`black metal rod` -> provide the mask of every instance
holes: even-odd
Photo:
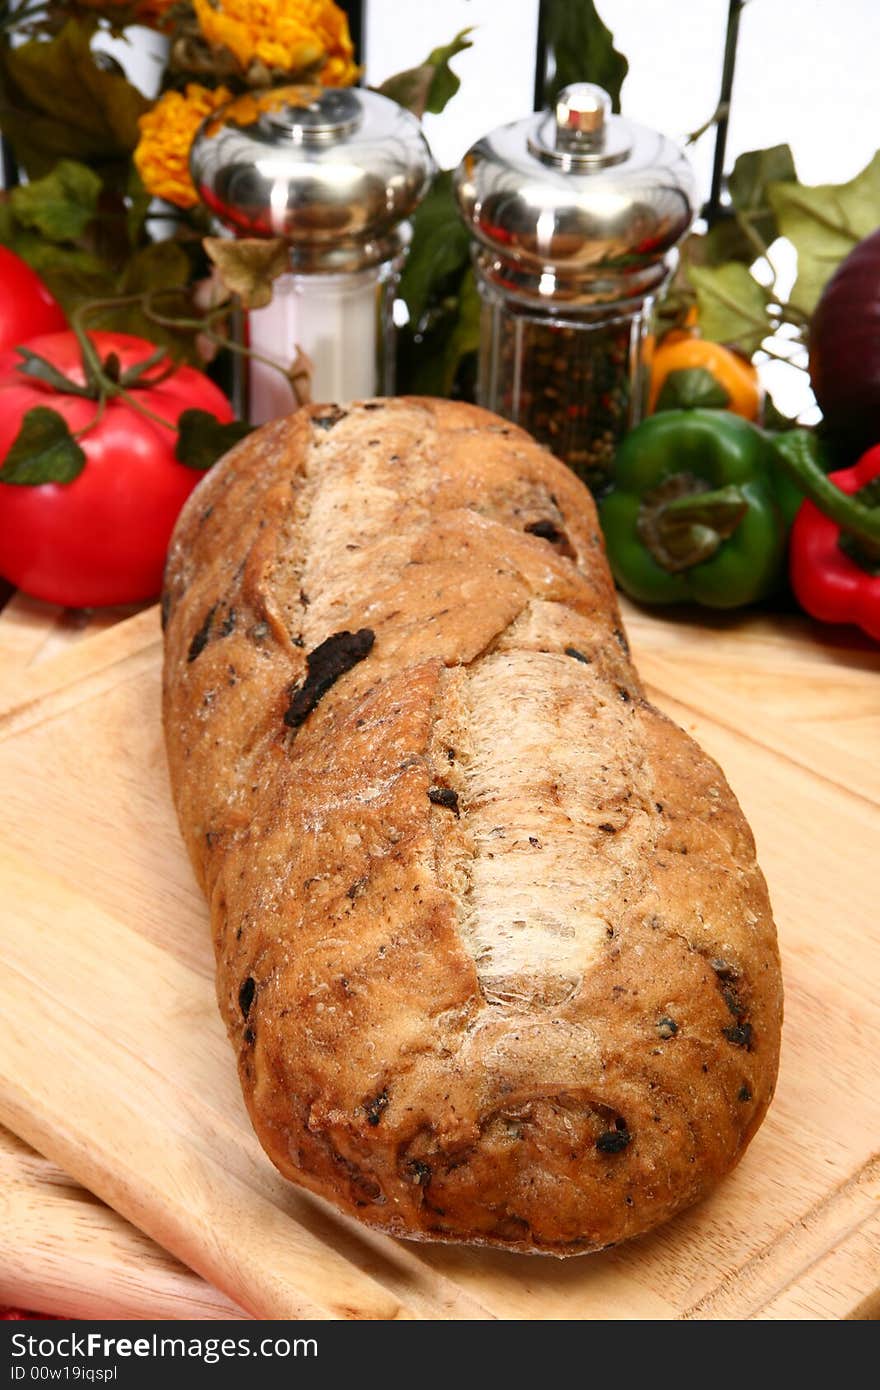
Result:
[[[738,42],[740,15],[747,0],[729,0],[729,4],[720,96],[717,111],[716,134],[710,195],[704,213],[710,228],[720,213],[727,138]]]
[[[365,13],[367,0],[339,0],[340,6],[347,14],[350,33],[354,48],[355,62],[363,68],[365,61],[365,46],[366,32]]]
[[[2,169],[2,186],[4,190],[9,190],[17,186],[19,182],[19,174],[18,167],[8,140],[0,134],[0,169]]]
[[[540,0],[538,8],[537,35],[534,82],[533,109],[537,111],[542,110],[546,103],[547,62],[548,58],[546,36],[547,4],[545,0]]]

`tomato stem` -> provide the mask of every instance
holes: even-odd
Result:
[[[107,401],[105,396],[100,396],[98,400],[96,412],[92,419],[84,426],[73,434],[73,438],[77,441],[83,437],[100,423],[105,413]]]
[[[94,300],[79,306],[70,317],[71,328],[78,341],[82,355],[84,372],[89,383],[93,385],[97,393],[98,407],[95,418],[80,433],[79,437],[91,430],[102,417],[108,400],[117,397],[124,400],[135,412],[172,432],[176,431],[176,425],[160,416],[141,403],[119,380],[114,379],[114,373],[109,370],[92,343],[82,321],[88,316],[100,310],[143,303],[144,295],[138,294],[111,299]],[[147,363],[160,361],[163,354],[154,354],[143,360]],[[147,387],[155,383],[146,382]]]

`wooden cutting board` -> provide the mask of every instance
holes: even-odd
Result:
[[[0,1121],[247,1312],[266,1317],[379,1318],[839,1318],[880,1314],[880,1087],[880,941],[875,887],[880,831],[880,661],[868,643],[799,622],[756,618],[693,626],[626,613],[636,658],[654,699],[721,761],[755,831],[780,930],[786,985],[786,1021],[780,1086],[770,1116],[737,1171],[703,1204],[641,1242],[565,1262],[462,1249],[421,1247],[376,1236],[280,1180],[252,1136],[215,1006],[207,915],[178,837],[167,784],[159,718],[160,639],[155,609],[77,633],[56,611],[15,599],[0,619],[0,778],[5,812],[0,864],[0,1015]],[[120,1221],[124,1250],[108,1263],[117,1280],[139,1237]],[[181,1316],[193,1316],[190,1296],[219,1300],[195,1281],[178,1290]],[[35,1258],[25,1239],[21,1266]]]
[[[53,1164],[6,1130],[0,1129],[0,1305],[26,1308],[65,1318],[163,1319],[182,1318],[202,1320],[243,1318],[247,1315]]]

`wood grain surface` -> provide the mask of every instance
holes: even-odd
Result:
[[[13,1304],[67,1318],[227,1319],[244,1318],[243,1312],[53,1164],[6,1130],[0,1130],[0,1304]]]
[[[877,1316],[880,1306],[880,1093],[874,1081],[880,1042],[880,949],[875,884],[880,836],[880,654],[865,640],[798,620],[766,617],[676,623],[628,608],[626,615],[636,659],[653,699],[719,759],[752,824],[779,925],[786,985],[786,1020],[779,1090],[769,1117],[737,1171],[705,1203],[639,1242],[565,1262],[449,1247],[416,1246],[372,1234],[280,1180],[253,1138],[239,1093],[234,1063],[216,1012],[207,914],[181,845],[170,804],[159,720],[160,641],[156,611],[108,615],[94,628],[17,597],[0,618],[0,776],[5,808],[0,867],[0,961],[6,977],[1,997],[0,1120],[56,1165],[11,1183],[6,1203],[20,1232],[18,1268],[0,1259],[0,1296],[33,1303],[67,1276],[85,1291],[80,1308],[130,1308],[135,1316],[221,1316],[224,1299],[254,1315],[285,1318],[832,1318]],[[1,1149],[8,1173],[20,1175],[23,1159]],[[203,1284],[157,1250],[156,1244],[203,1277]],[[83,1198],[83,1186],[114,1210]]]

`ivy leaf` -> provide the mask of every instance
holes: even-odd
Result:
[[[416,327],[433,299],[441,295],[451,278],[462,273],[469,263],[469,235],[459,215],[453,191],[451,171],[444,171],[439,174],[414,216],[412,240],[399,287],[399,294],[407,304],[412,324]]]
[[[547,104],[553,104],[561,89],[572,83],[588,81],[604,88],[612,98],[614,112],[619,112],[621,87],[629,66],[626,58],[614,48],[613,36],[600,17],[592,0],[580,0],[575,4],[568,0],[546,0],[541,8],[544,19],[544,39],[555,60],[555,72],[545,85],[544,97]]]
[[[778,234],[776,217],[768,196],[769,184],[794,183],[797,179],[792,151],[787,143],[766,149],[746,152],[737,157],[728,180],[728,189],[734,209],[746,219],[765,245],[769,246]],[[750,259],[755,260],[755,253],[752,247]]]
[[[289,268],[289,250],[284,239],[243,238],[234,240],[216,237],[204,237],[203,245],[211,261],[216,265],[220,278],[228,289],[239,295],[244,309],[258,309],[268,305],[272,298],[272,282]]]
[[[460,53],[472,47],[472,41],[468,36],[473,32],[472,28],[466,28],[459,32],[448,45],[435,48],[426,61],[426,66],[432,69],[433,76],[427,98],[426,111],[436,114],[441,113],[450,100],[455,96],[461,85],[460,79],[449,66],[450,60]]]
[[[10,139],[16,157],[32,179],[49,173],[60,158],[95,163],[128,159],[138,140],[138,119],[151,104],[122,74],[99,66],[89,45],[98,23],[96,17],[69,19],[51,40],[35,39],[15,47],[5,47],[0,55],[4,135]]]
[[[33,407],[24,415],[20,429],[9,450],[0,472],[0,483],[35,486],[50,483],[69,483],[79,476],[85,466],[86,455],[72,435],[66,422],[58,412],[46,407]]]
[[[374,90],[420,117],[424,115],[434,74],[434,70],[425,63],[395,74],[388,78]]]
[[[451,58],[473,46],[469,36],[472,28],[466,28],[458,33],[450,44],[434,49],[424,63],[390,77],[375,90],[421,117],[427,112],[440,113],[460,88],[460,80],[449,65]]]
[[[118,296],[136,295],[149,291],[179,291],[178,296],[171,293],[162,296],[157,306],[165,314],[193,319],[191,295],[188,285],[191,273],[190,260],[181,244],[173,240],[166,240],[143,247],[132,255],[122,276],[116,280],[111,294]],[[195,346],[195,329],[174,329],[158,324],[137,304],[109,305],[89,315],[89,323],[93,328],[133,334],[164,348],[174,359],[198,363],[198,357]]]
[[[37,272],[68,314],[84,300],[104,297],[115,292],[116,278],[111,268],[92,253],[73,246],[52,243],[35,232],[17,228],[10,238],[1,238]]]
[[[809,314],[814,309],[824,287],[839,263],[859,241],[876,229],[880,219],[880,151],[864,170],[847,184],[810,187],[792,183],[774,183],[769,186],[768,197],[776,216],[780,233],[794,244],[798,258],[798,276],[790,301]]]
[[[742,263],[732,262],[715,267],[690,265],[688,275],[697,295],[700,329],[706,338],[726,344],[734,344],[750,356],[773,330],[767,314],[765,292]]]
[[[41,178],[15,188],[10,193],[9,200],[16,219],[22,226],[35,229],[51,242],[76,242],[95,218],[102,185],[101,178],[85,165],[72,160],[64,159],[58,162],[52,172]]]
[[[195,408],[183,411],[178,420],[178,438],[175,450],[175,458],[187,467],[202,471],[209,469],[220,457],[251,432],[253,427],[242,421],[222,423],[209,412]]]

